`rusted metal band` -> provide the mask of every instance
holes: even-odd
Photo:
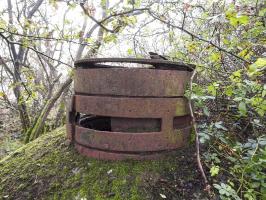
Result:
[[[138,160],[143,160],[148,159],[146,160],[154,159],[158,159],[167,154],[172,153],[169,151],[163,152],[154,152],[151,154],[145,154],[145,152],[142,154],[134,154],[120,153],[116,153],[112,152],[104,151],[93,149],[88,148],[78,144],[75,144],[75,147],[79,153],[85,156],[102,160],[125,160],[129,159]]]
[[[108,151],[131,152],[139,153],[143,152],[158,151],[176,149],[184,145],[187,141],[187,137],[190,133],[191,127],[187,127],[183,129],[177,130],[173,130],[170,135],[162,132],[149,132],[139,133],[117,132],[100,131],[84,128],[76,125],[75,132],[75,141],[80,144],[89,148],[93,148]]]
[[[66,120],[67,124],[66,122],[67,139],[71,140],[71,142],[74,138],[75,128],[75,122],[76,124],[75,119],[76,115],[75,108],[75,96],[73,95],[69,104],[68,108],[67,109]]]
[[[96,95],[130,96],[133,97],[173,97],[184,96],[184,92],[188,83],[190,82],[191,72],[185,71],[157,70],[138,68],[101,68],[85,69],[79,68],[75,70],[74,83],[74,89],[76,93]]]
[[[76,107],[76,112],[80,112],[86,114],[90,114],[102,116],[124,117],[139,118],[161,118],[165,116],[170,117],[187,115],[189,113],[189,109],[187,104],[187,100],[184,98],[139,98],[121,97],[87,96],[79,95],[75,95]]]
[[[161,65],[165,65],[171,67],[172,67],[177,70],[187,70],[192,71],[195,69],[195,65],[182,63],[180,62],[175,62],[167,60],[159,59],[150,59],[132,58],[84,58],[86,59],[82,59],[75,61],[75,66],[78,67],[82,67],[87,68],[92,67],[95,65],[93,64],[110,62],[125,63],[137,63],[142,64]]]

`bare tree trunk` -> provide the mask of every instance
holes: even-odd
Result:
[[[16,97],[17,103],[17,108],[19,112],[19,115],[23,131],[25,133],[30,126],[30,120],[27,110],[27,108],[22,95],[21,96],[21,92],[20,87],[16,87],[15,89],[14,87],[14,93]]]
[[[66,102],[67,104],[66,98],[68,90],[65,90],[61,96],[61,99],[59,104],[59,108],[56,115],[55,119],[55,123],[53,124],[53,128],[56,128],[60,126],[64,123],[64,118],[66,111]]]
[[[21,122],[22,126],[23,132],[26,132],[30,126],[30,118],[27,110],[27,106],[21,91],[21,84],[23,83],[21,77],[21,64],[25,55],[25,48],[22,46],[19,47],[18,52],[16,49],[14,43],[9,43],[8,45],[10,49],[11,58],[13,62],[14,71],[13,74],[13,82],[15,85],[13,91],[16,98],[17,104],[17,108],[19,112]],[[32,18],[33,14],[37,11],[41,4],[42,4],[43,0],[38,0],[34,5],[32,9],[27,13],[27,18],[30,19]],[[11,0],[7,0],[8,8],[9,24],[13,25],[13,11],[12,4]],[[26,25],[24,30],[23,33],[26,34],[27,30]],[[13,37],[11,35],[10,40],[13,42],[15,41]]]
[[[72,78],[70,77],[64,82],[58,90],[47,102],[40,113],[40,115],[34,120],[35,122],[31,129],[28,131],[26,136],[25,141],[26,143],[35,139],[41,134],[43,128],[48,115],[53,107],[55,103],[64,91],[69,87],[72,82]]]

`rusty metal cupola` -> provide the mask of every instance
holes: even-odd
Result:
[[[67,133],[68,139],[72,141],[79,152],[84,155],[100,159],[118,160],[125,159],[151,159],[162,156],[187,144],[187,142],[191,128],[191,119],[187,101],[184,95],[184,91],[194,69],[193,65],[157,59],[115,58],[94,58],[90,59],[82,59],[75,62],[74,89],[74,93],[70,107],[67,113]],[[132,63],[136,63],[142,65],[139,67],[127,67]],[[115,66],[114,63],[122,63],[122,66]]]

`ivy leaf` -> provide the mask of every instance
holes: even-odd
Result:
[[[222,125],[223,122],[221,121],[218,122],[214,122],[216,123],[214,124],[217,129],[221,129],[225,131],[229,130]]]

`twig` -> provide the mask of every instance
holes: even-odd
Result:
[[[210,41],[187,30],[182,27],[173,24],[169,21],[167,21],[161,18],[154,13],[150,10],[148,10],[148,13],[155,19],[167,25],[180,30],[191,36],[191,37],[207,43],[213,46],[219,50],[224,52],[244,62],[244,63],[251,64],[251,63],[237,55],[217,45],[211,41]]]
[[[193,128],[195,132],[196,138],[196,149],[197,161],[198,167],[203,178],[205,185],[205,189],[203,190],[207,191],[210,196],[210,190],[211,186],[209,184],[203,168],[202,165],[200,157],[199,137],[199,135],[197,131],[196,121],[195,118],[192,106],[191,96],[192,92],[193,82],[194,79],[196,74],[196,70],[195,69],[191,77],[190,82],[190,95],[188,99],[190,114],[191,115]]]
[[[47,58],[57,62],[61,64],[63,64],[71,68],[72,68],[72,66],[68,64],[57,59],[51,57],[42,52],[41,52],[34,48],[29,46],[26,46],[19,42],[15,42],[11,41],[5,36],[0,32],[0,37],[1,37],[9,44],[18,45],[31,50],[37,53],[38,54],[43,55],[41,56],[47,57]]]
[[[51,37],[49,36],[47,37],[35,35],[31,35],[19,33],[10,31],[3,28],[0,28],[0,30],[3,30],[0,33],[5,33],[5,32],[10,34],[11,35],[19,36],[27,38],[29,38],[30,41],[39,40],[57,41],[59,41],[71,43],[80,45],[80,44],[89,46],[91,46],[87,44],[83,42],[84,43],[74,41],[74,38],[73,40],[69,39],[63,39],[64,35],[62,35],[62,38]]]
[[[121,16],[126,16],[137,15],[141,14],[145,11],[147,11],[150,9],[146,8],[132,9],[130,10],[118,13],[115,13],[111,14],[103,19],[99,21],[90,14],[84,6],[84,4],[80,4],[81,7],[86,15],[99,26],[105,30],[106,31],[112,33],[116,33],[117,30],[115,29],[110,29],[104,25],[104,21],[105,22],[109,20],[114,17]]]

